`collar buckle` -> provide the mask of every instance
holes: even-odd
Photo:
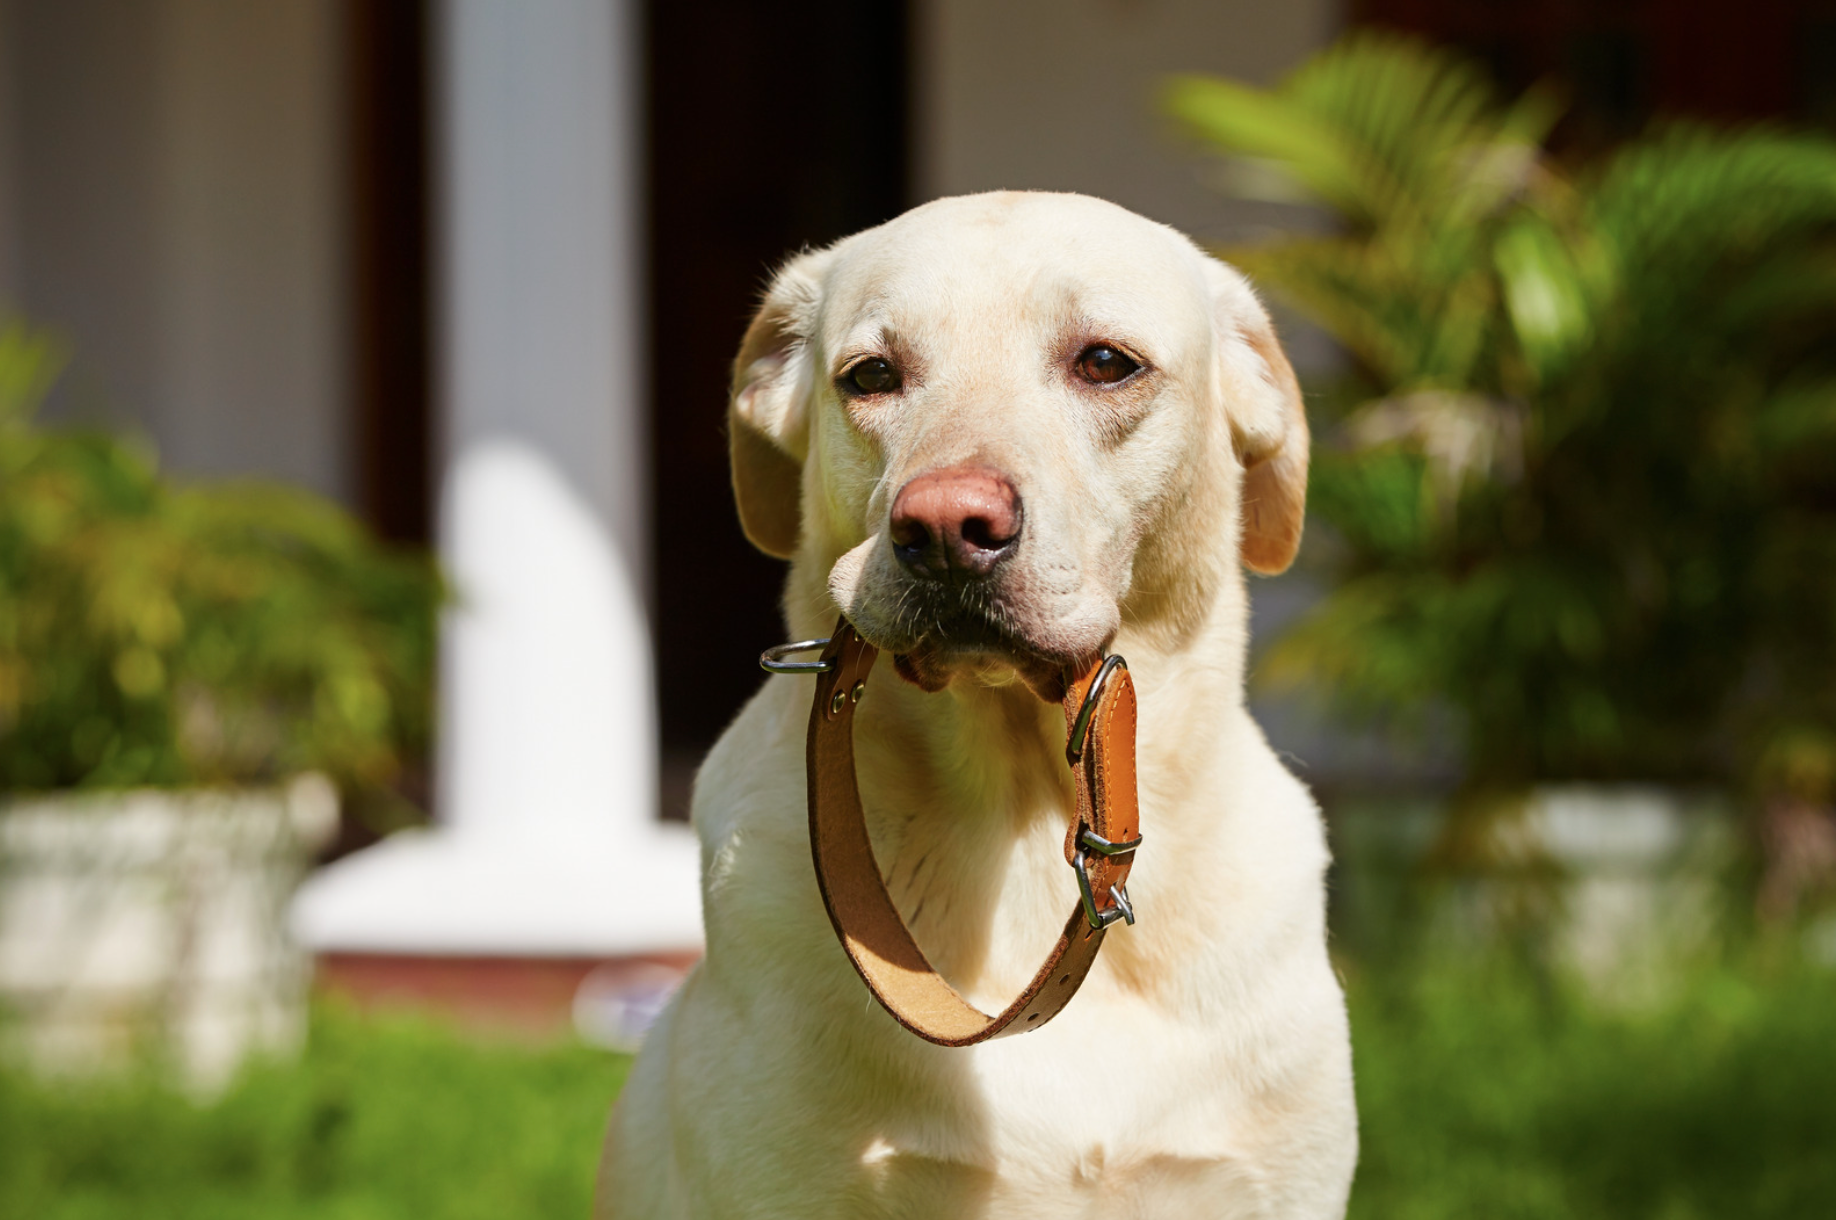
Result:
[[[1111,885],[1108,892],[1112,905],[1099,908],[1088,868],[1088,856],[1092,854],[1108,858],[1132,854],[1144,840],[1140,836],[1124,842],[1111,842],[1086,827],[1078,836],[1078,849],[1071,863],[1078,880],[1082,910],[1093,929],[1104,929],[1120,920],[1131,926],[1135,923],[1135,916],[1124,885]]]

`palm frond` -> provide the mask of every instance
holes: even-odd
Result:
[[[1611,248],[1626,281],[1651,286],[1637,294],[1656,303],[1676,303],[1778,247],[1836,224],[1836,145],[1826,139],[1763,130],[1735,135],[1691,126],[1676,126],[1650,140],[1632,144],[1608,162],[1588,192],[1590,221]]]
[[[1300,68],[1273,90],[1260,90],[1213,78],[1177,77],[1166,94],[1165,108],[1201,138],[1225,152],[1276,164],[1310,194],[1357,224],[1428,229],[1435,218],[1483,215],[1525,186],[1541,140],[1561,110],[1552,93],[1535,91],[1507,110],[1483,72],[1468,60],[1400,35],[1365,31],[1346,38]]]
[[[1313,614],[1273,645],[1262,675],[1302,679],[1353,711],[1454,708],[1468,738],[1471,775],[1487,784],[1556,777],[1730,778],[1729,740],[1744,739],[1749,763],[1765,746],[1757,724],[1815,723],[1831,714],[1827,659],[1836,657],[1836,483],[1836,142],[1776,131],[1720,132],[1678,125],[1631,143],[1589,171],[1572,175],[1540,150],[1560,105],[1539,89],[1506,104],[1471,62],[1393,35],[1355,34],[1318,56],[1272,90],[1186,79],[1169,96],[1173,112],[1212,147],[1281,168],[1296,189],[1337,213],[1341,232],[1224,251],[1271,292],[1335,335],[1361,365],[1332,426],[1320,428],[1310,509],[1327,524],[1336,584]],[[1511,462],[1477,461],[1480,451],[1511,454]]]

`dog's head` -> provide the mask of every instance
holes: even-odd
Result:
[[[901,674],[931,690],[966,670],[997,680],[1015,672],[1044,697],[1057,697],[1066,668],[1089,660],[1127,622],[1176,632],[1194,629],[1240,561],[1261,573],[1285,569],[1300,541],[1309,438],[1297,386],[1265,313],[1241,276],[1172,230],[1102,201],[1071,195],[1005,193],[941,200],[789,263],[776,276],[737,356],[729,416],[734,488],[747,537],[821,586],[865,637],[896,656]]]

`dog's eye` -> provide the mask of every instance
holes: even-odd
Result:
[[[1092,344],[1079,355],[1075,367],[1079,376],[1090,383],[1102,385],[1114,384],[1126,379],[1141,367],[1138,362],[1113,347],[1101,344]]]
[[[842,387],[846,392],[866,396],[890,392],[899,388],[901,380],[898,370],[888,361],[876,357],[861,361],[845,372],[841,379]]]

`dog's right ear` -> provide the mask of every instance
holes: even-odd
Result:
[[[827,250],[801,254],[779,269],[745,335],[734,366],[728,415],[732,480],[742,528],[752,544],[773,557],[789,558],[795,553],[801,531],[801,481],[808,444],[807,404],[812,373],[808,349],[820,296],[820,274],[828,259]]]

